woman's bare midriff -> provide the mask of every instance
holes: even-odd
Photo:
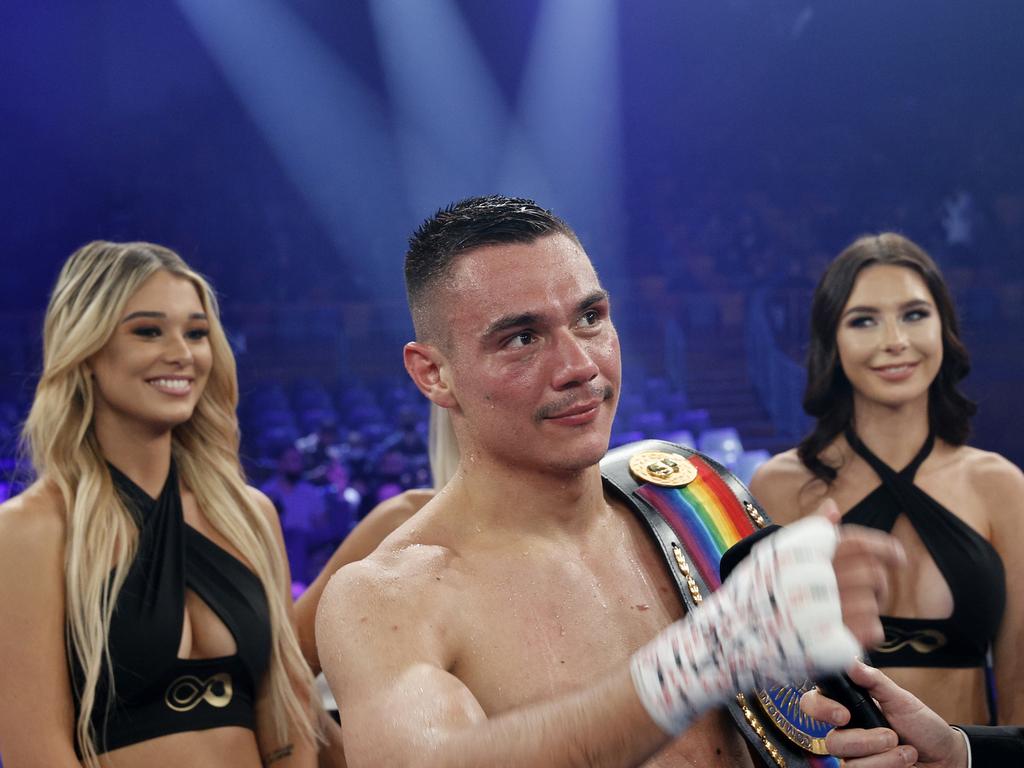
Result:
[[[980,668],[928,668],[922,667],[906,668],[886,667],[881,670],[902,687],[911,691],[927,705],[938,713],[946,722],[962,724],[989,724],[989,717],[985,686],[984,670]]]
[[[180,768],[185,765],[194,768],[261,768],[262,764],[254,732],[243,727],[223,727],[202,731],[194,731],[167,735],[114,750],[100,756],[100,763],[103,768]]]

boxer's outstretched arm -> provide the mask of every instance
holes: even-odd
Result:
[[[451,663],[443,636],[446,609],[423,597],[439,590],[420,589],[425,584],[407,576],[397,579],[372,559],[347,566],[337,573],[326,587],[317,615],[317,643],[324,672],[337,701],[345,735],[345,755],[350,768],[377,766],[530,766],[637,765],[669,739],[647,715],[633,688],[628,667],[624,664],[618,674],[572,696],[489,718],[464,683],[446,670]]]
[[[326,588],[317,619],[317,641],[324,670],[336,698],[345,730],[345,753],[350,768],[366,766],[634,766],[656,752],[704,711],[720,704],[756,679],[803,675],[813,669],[836,669],[847,665],[859,642],[877,632],[877,609],[864,613],[865,594],[876,594],[881,561],[888,562],[895,550],[882,538],[856,542],[864,556],[849,558],[836,551],[836,566],[849,573],[839,581],[857,604],[852,635],[843,628],[832,560],[835,529],[821,520],[793,526],[798,532],[770,537],[695,614],[671,625],[618,669],[569,695],[488,717],[469,689],[451,672],[453,650],[445,637],[446,611],[459,610],[455,598],[430,598],[443,592],[444,584],[429,567],[402,573],[383,565],[380,554],[342,569]],[[824,612],[808,607],[817,600],[829,604]],[[774,586],[770,598],[764,587],[766,581]],[[803,574],[795,580],[781,571]]]

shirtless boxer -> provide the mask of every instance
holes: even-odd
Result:
[[[701,609],[687,618],[664,562],[634,514],[604,492],[598,463],[607,449],[620,383],[619,348],[606,294],[576,236],[562,221],[528,201],[490,196],[462,201],[427,221],[412,238],[405,269],[416,340],[404,348],[406,369],[427,398],[449,411],[463,460],[452,482],[370,556],[339,571],[325,590],[317,618],[317,643],[323,667],[340,707],[348,766],[695,766],[719,768],[754,765],[743,740],[717,705],[757,679],[799,678],[812,669],[845,667],[861,645],[882,638],[876,609],[886,566],[900,559],[899,548],[883,535],[870,531],[843,532],[821,518],[768,538]]]

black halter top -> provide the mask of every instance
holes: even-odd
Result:
[[[101,670],[95,706],[90,714],[100,753],[173,733],[231,726],[254,729],[253,704],[271,652],[271,637],[267,599],[259,579],[248,567],[184,521],[177,474],[173,462],[160,497],[153,499],[115,467],[109,466],[115,489],[139,526],[138,550],[116,602],[108,639],[114,679],[113,701],[108,688],[106,666]],[[186,589],[191,589],[214,611],[234,637],[237,649],[234,655],[205,659],[182,659],[177,656],[183,629]],[[69,660],[72,671],[76,717],[80,708],[80,690],[85,677],[73,653]]]
[[[990,543],[971,527],[914,484],[915,473],[933,449],[935,438],[932,433],[913,460],[901,471],[895,471],[875,456],[850,429],[845,435],[850,445],[873,469],[881,480],[881,485],[845,514],[844,521],[890,532],[899,514],[905,514],[936,564],[953,596],[953,612],[948,618],[928,619],[882,616],[886,635],[884,643],[870,653],[870,662],[879,667],[985,667],[988,651],[998,632],[1006,601],[1005,569],[1000,556]]]

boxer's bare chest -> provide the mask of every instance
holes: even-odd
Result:
[[[451,638],[454,647],[452,672],[469,687],[489,715],[563,694],[585,685],[626,662],[631,654],[684,612],[674,583],[654,543],[635,521],[629,520],[581,546],[529,540],[468,556],[458,571],[460,602]],[[648,764],[654,766],[752,766],[741,738],[724,711],[710,714]]]

